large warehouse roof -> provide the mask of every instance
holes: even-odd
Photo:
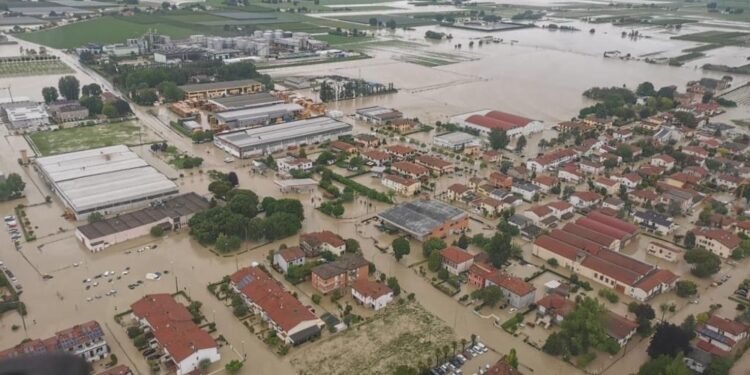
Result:
[[[215,115],[217,119],[226,122],[237,120],[247,120],[257,118],[262,118],[273,117],[293,112],[301,111],[305,108],[297,104],[291,103],[283,103],[279,104],[275,104],[267,106],[241,109],[217,113]]]
[[[114,207],[131,202],[142,201],[178,192],[176,184],[168,179],[123,145],[95,149],[39,158],[35,160],[45,178],[52,184],[53,188],[68,205],[78,213]]]
[[[352,126],[346,123],[327,117],[318,117],[309,119],[245,130],[217,135],[217,138],[239,148],[250,148],[265,144],[302,137],[308,136],[325,132],[347,129],[351,130]]]
[[[380,218],[393,225],[418,236],[424,236],[429,234],[437,228],[450,221],[456,221],[467,215],[465,212],[448,204],[435,200],[416,200],[418,201],[404,203],[378,214]]]
[[[210,99],[209,102],[213,103],[225,109],[234,109],[255,107],[283,103],[284,101],[268,93],[262,92],[263,93],[258,93],[243,95],[239,95]]]

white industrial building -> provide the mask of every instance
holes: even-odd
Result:
[[[41,176],[50,187],[61,199],[70,213],[74,214],[78,220],[87,218],[92,212],[100,212],[104,215],[147,206],[150,202],[170,196],[178,192],[178,186],[123,145],[113,146],[44,157],[36,159],[36,165]]]
[[[248,127],[268,125],[278,122],[290,121],[305,109],[301,106],[293,103],[281,103],[267,106],[240,109],[221,112],[214,115],[219,125],[234,129],[248,128]]]
[[[481,146],[481,141],[476,137],[470,134],[461,132],[453,132],[433,137],[433,144],[438,147],[442,147],[457,151],[461,150],[468,147],[477,147]]]
[[[342,136],[351,134],[353,127],[349,124],[327,117],[319,117],[291,122],[282,124],[225,133],[215,136],[213,144],[234,156],[240,158],[246,158],[285,150],[291,147],[318,143],[331,140]]]
[[[505,131],[509,137],[522,136],[527,136],[544,130],[544,124],[543,122],[504,112],[493,110],[483,110],[454,116],[450,120],[450,122],[467,129],[473,129],[484,135],[488,135],[492,130]]]
[[[7,120],[9,127],[14,130],[25,131],[35,131],[50,125],[49,116],[42,104],[30,101],[28,98],[22,97],[13,99],[9,98],[0,99],[0,106],[4,116]]]

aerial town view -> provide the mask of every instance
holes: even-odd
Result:
[[[0,0],[0,355],[0,375],[244,374],[249,375],[569,375],[750,375],[750,249],[750,0]]]

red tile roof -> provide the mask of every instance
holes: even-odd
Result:
[[[675,161],[675,160],[672,156],[665,154],[659,154],[661,155],[654,156],[653,159],[659,159],[666,163],[674,163]]]
[[[479,198],[471,202],[472,205],[477,206],[486,205],[492,207],[496,209],[501,207],[503,206],[503,202],[499,200],[489,197],[482,197],[484,198]]]
[[[575,196],[584,201],[589,202],[593,202],[602,199],[601,195],[597,193],[589,191],[576,191],[571,194],[571,196]]]
[[[297,246],[292,246],[294,247],[290,247],[283,249],[279,250],[278,253],[286,262],[291,262],[295,260],[300,259],[305,257],[305,252]]]
[[[363,156],[369,159],[373,160],[382,161],[390,159],[390,155],[387,153],[383,151],[377,150],[370,150],[362,153]]]
[[[393,292],[391,288],[384,284],[378,282],[366,280],[357,280],[352,286],[352,288],[362,295],[371,298],[376,299]]]
[[[440,158],[428,155],[420,155],[415,159],[419,162],[429,167],[437,169],[441,169],[446,168],[451,166],[453,164]]]
[[[446,260],[452,263],[457,265],[473,260],[473,255],[464,250],[457,247],[452,246],[441,250],[440,254],[444,261]]]
[[[542,298],[536,303],[537,305],[545,308],[548,315],[553,313],[564,317],[571,312],[575,308],[575,304],[571,301],[563,297],[558,294],[553,293],[547,295]]]
[[[529,123],[533,121],[533,120],[527,118],[512,114],[504,112],[494,110],[485,114],[485,116],[498,120],[516,125],[520,127],[526,126]]]
[[[300,235],[300,242],[306,242],[310,243],[314,247],[316,247],[323,243],[329,244],[330,246],[338,248],[345,245],[344,239],[338,235],[328,230],[317,232],[311,232]]]
[[[518,127],[518,125],[502,121],[489,117],[475,114],[468,117],[465,121],[472,124],[492,130],[508,131]]]
[[[622,241],[631,236],[629,233],[603,223],[603,222],[586,217],[577,220],[576,224],[595,231],[620,240]]]
[[[707,238],[715,240],[730,249],[733,249],[740,245],[741,239],[737,235],[727,230],[721,229],[699,229],[694,230],[695,236],[703,236]]]
[[[79,345],[83,345],[88,342],[102,340],[104,339],[104,334],[101,327],[98,322],[92,320],[66,329],[61,331],[56,332],[54,336],[44,339],[27,340],[13,347],[0,352],[0,359],[6,359],[33,354],[42,354],[52,352],[72,350]]]
[[[241,269],[230,276],[231,283],[235,286],[253,303],[257,305],[265,312],[266,316],[277,324],[283,330],[287,332],[301,323],[318,319],[313,313],[287,291],[275,280],[258,267],[247,267]]]
[[[345,142],[337,140],[330,142],[330,147],[334,149],[337,149],[343,151],[350,151],[357,148],[355,146]]]
[[[535,214],[538,218],[543,218],[551,214],[552,214],[552,210],[546,206],[536,206],[528,210],[529,211]]]
[[[413,179],[401,177],[402,176],[388,174],[384,174],[382,179],[386,179],[394,182],[403,186],[410,186],[415,184],[419,182],[418,181]]]
[[[458,194],[462,194],[471,189],[467,186],[463,184],[457,183],[454,184],[448,187],[448,190],[452,191]]]
[[[557,179],[551,176],[545,175],[538,175],[533,181],[541,185],[551,187],[557,184]]]
[[[503,272],[503,271],[498,270],[485,277],[488,281],[518,296],[525,296],[535,291],[537,289],[531,284],[526,282],[522,279]]]
[[[576,260],[579,249],[566,243],[547,235],[542,235],[535,240],[534,245],[541,247],[547,250],[557,254],[565,258],[572,260]]]
[[[132,312],[140,319],[145,319],[152,328],[155,337],[162,346],[167,350],[174,360],[178,363],[189,357],[199,350],[203,349],[218,348],[217,343],[207,332],[199,328],[192,320],[192,316],[185,306],[176,301],[170,294],[153,294],[145,296],[131,305]]]
[[[411,154],[416,152],[416,149],[407,146],[399,145],[394,145],[386,148],[386,152],[402,156]]]
[[[549,203],[548,206],[556,210],[560,211],[564,211],[569,209],[573,207],[572,205],[567,202],[563,201],[554,201],[556,202]]]
[[[702,350],[716,356],[721,357],[728,357],[732,353],[721,349],[704,340],[698,340],[697,347]]]
[[[568,244],[574,247],[584,250],[589,253],[596,254],[604,247],[600,244],[585,238],[576,235],[570,232],[565,231],[558,229],[553,229],[549,234],[551,237]]]
[[[639,275],[630,270],[611,263],[603,259],[596,256],[587,256],[581,263],[583,266],[614,279],[626,285],[633,285],[638,279]]]
[[[620,219],[602,213],[598,211],[592,211],[587,217],[615,228],[633,235],[639,232],[638,226]]]
[[[603,177],[598,177],[594,182],[601,185],[612,187],[617,186],[618,182],[612,179],[607,178],[602,176]]]
[[[567,148],[563,149],[559,149],[551,151],[545,154],[534,159],[538,164],[546,166],[567,158],[571,158],[577,156],[577,154],[574,150]]]
[[[578,236],[600,244],[606,247],[610,247],[617,239],[608,235],[587,228],[574,223],[567,223],[563,228],[564,231],[572,233]]]
[[[504,359],[500,359],[500,360],[487,370],[486,375],[523,375],[523,373],[509,365]]]
[[[102,372],[97,373],[97,375],[127,375],[132,374],[132,372],[127,365],[118,365],[114,367],[113,367]]]
[[[736,321],[731,320],[721,317],[717,315],[712,315],[706,323],[706,325],[714,327],[721,331],[730,333],[734,336],[737,336],[744,332],[746,332],[750,329],[748,326]]]
[[[681,150],[685,153],[691,154],[695,154],[700,157],[704,158],[708,156],[709,155],[708,151],[703,148],[699,146],[686,146]]]
[[[423,166],[407,161],[400,161],[392,164],[392,169],[408,174],[419,175],[424,175],[429,174],[429,170]]]
[[[606,321],[607,326],[607,330],[609,335],[618,339],[624,339],[634,331],[638,326],[638,324],[621,316],[611,312],[607,312]]]
[[[648,292],[659,286],[663,284],[668,284],[670,285],[675,282],[679,277],[667,269],[660,269],[655,272],[650,273],[636,284],[637,287],[647,292]]]

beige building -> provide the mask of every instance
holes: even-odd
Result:
[[[698,229],[693,232],[696,238],[696,246],[701,247],[723,258],[728,258],[739,245],[741,241],[739,237],[730,231],[721,229]]]
[[[412,196],[418,193],[421,187],[421,183],[417,180],[408,178],[404,178],[396,175],[384,174],[382,180],[381,178],[381,183],[386,187],[397,192],[398,193],[405,196]]]
[[[257,93],[264,90],[264,85],[256,80],[235,80],[237,81],[216,82],[193,84],[184,85],[179,87],[185,92],[186,99],[208,99],[227,96],[247,94]]]

